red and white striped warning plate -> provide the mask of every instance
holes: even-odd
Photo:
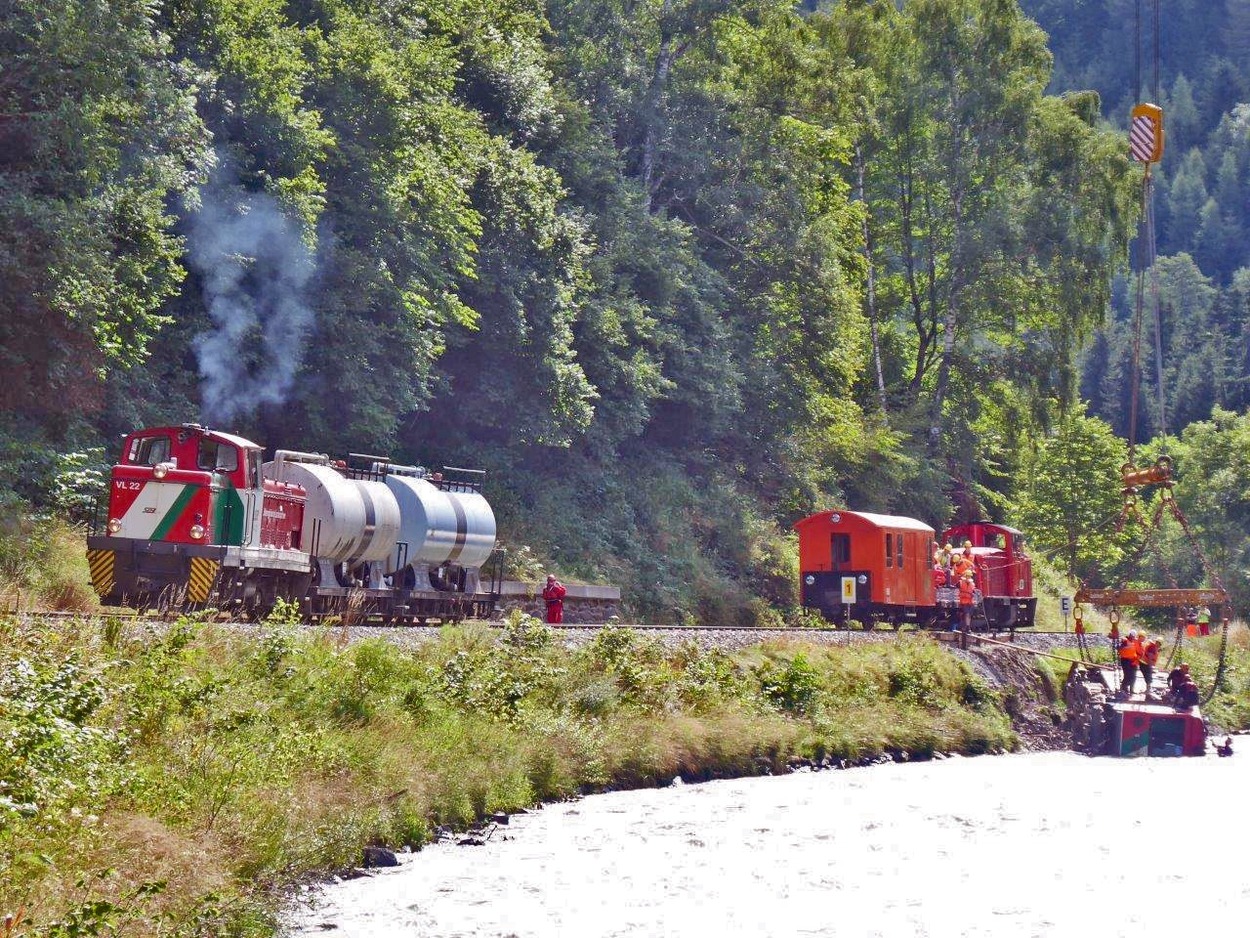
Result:
[[[1155,154],[1156,140],[1156,123],[1148,116],[1139,116],[1132,119],[1130,134],[1130,143],[1131,155],[1135,160],[1146,163],[1152,162]]]

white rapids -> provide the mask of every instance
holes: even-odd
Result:
[[[287,914],[286,935],[344,938],[647,938],[676,935],[758,938],[762,936],[1130,936],[1241,933],[1250,917],[1250,881],[1243,852],[1250,839],[1250,812],[1239,799],[1250,787],[1249,745],[1230,758],[1120,760],[1051,753],[937,761],[603,794],[515,817],[483,846],[439,845],[402,858],[401,867],[318,889]]]

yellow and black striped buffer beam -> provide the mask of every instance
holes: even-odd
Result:
[[[115,582],[115,551],[106,549],[94,549],[86,551],[93,586],[98,595],[102,598],[106,598],[112,593]]]
[[[190,563],[190,574],[188,588],[188,600],[195,603],[202,603],[207,602],[220,567],[220,561],[211,558],[201,557],[192,557]]]

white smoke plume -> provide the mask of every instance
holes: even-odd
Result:
[[[298,224],[283,214],[277,202],[267,194],[247,192],[222,180],[222,171],[201,192],[201,206],[189,216],[189,262],[201,274],[205,302],[215,328],[194,338],[202,379],[202,420],[219,424],[256,411],[264,403],[282,403],[291,388],[302,358],[304,340],[315,319],[305,293],[315,268],[311,254],[301,237]]]

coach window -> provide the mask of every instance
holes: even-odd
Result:
[[[886,533],[885,538],[885,565],[888,569],[893,566],[893,545],[894,537],[892,533]]]
[[[902,570],[904,566],[904,537],[901,533],[896,536],[896,565],[898,569]]]

